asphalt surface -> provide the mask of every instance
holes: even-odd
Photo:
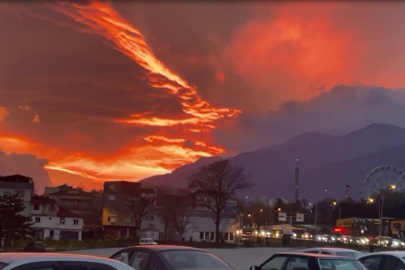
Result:
[[[223,259],[233,266],[237,270],[249,270],[249,267],[253,265],[259,265],[272,255],[279,252],[290,251],[295,250],[290,248],[280,248],[258,247],[250,248],[244,248],[222,249],[207,249]],[[94,249],[73,251],[69,251],[69,253],[84,254],[108,257],[120,249],[118,248],[112,248],[108,249]]]

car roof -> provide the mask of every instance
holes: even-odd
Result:
[[[361,253],[359,251],[350,249],[343,248],[327,247],[322,247],[318,248],[311,248],[305,249],[302,251],[318,250],[322,251],[322,250],[334,252],[357,252]]]
[[[366,257],[374,255],[390,255],[400,258],[404,258],[405,256],[405,251],[382,251],[380,252],[376,252],[364,255],[365,256],[360,257],[360,259]]]
[[[311,257],[320,258],[336,259],[349,260],[354,260],[354,259],[338,256],[334,255],[324,254],[311,253],[295,252],[280,252],[282,253],[277,253],[277,255],[299,255]]]
[[[97,256],[62,253],[45,253],[21,252],[15,253],[9,252],[11,253],[0,253],[0,262],[16,265],[20,265],[28,263],[44,261],[53,261],[57,260],[58,261],[62,260],[67,261],[77,261],[90,262],[101,263],[120,268],[124,264],[118,261],[107,258],[99,257]]]
[[[201,249],[184,246],[168,245],[150,245],[148,246],[133,246],[124,248],[118,251],[119,252],[123,250],[135,248],[140,249],[144,249],[151,250],[159,252],[166,251],[182,250],[199,251],[208,252],[208,251]]]

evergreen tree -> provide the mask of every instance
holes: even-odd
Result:
[[[16,194],[5,193],[3,196],[0,196],[0,238],[4,239],[4,247],[6,248],[10,245],[12,240],[23,239],[33,235],[33,232],[31,228],[33,224],[31,217],[22,215],[22,211],[24,211],[25,207],[21,198]]]

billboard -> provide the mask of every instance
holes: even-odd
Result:
[[[278,220],[281,221],[286,221],[287,219],[286,213],[279,213],[278,216]]]
[[[304,214],[297,213],[296,218],[296,222],[304,222]]]

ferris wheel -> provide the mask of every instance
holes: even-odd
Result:
[[[405,191],[405,174],[399,169],[395,167],[388,165],[384,165],[374,168],[367,176],[363,183],[361,192],[363,199],[368,199],[382,190],[388,190]]]

